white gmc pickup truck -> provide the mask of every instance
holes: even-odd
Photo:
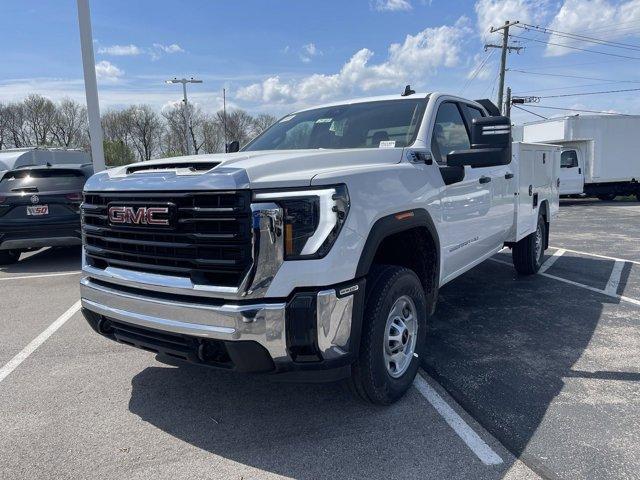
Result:
[[[342,102],[288,114],[238,152],[226,154],[192,156],[139,163],[98,173],[86,183],[82,208],[84,249],[81,294],[84,315],[93,329],[108,338],[169,357],[240,372],[269,373],[281,379],[319,381],[346,380],[356,394],[376,404],[390,404],[402,396],[415,378],[430,316],[434,311],[439,288],[506,247],[512,248],[515,268],[523,275],[538,271],[548,242],[549,226],[558,209],[559,146],[511,142],[510,123],[489,101],[472,101],[442,93],[416,94],[407,88],[404,94]]]

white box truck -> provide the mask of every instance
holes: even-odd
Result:
[[[242,149],[233,153],[170,158],[110,169],[94,175],[85,185],[83,207],[83,274],[81,292],[83,312],[92,329],[107,338],[160,354],[217,368],[318,381],[346,378],[355,393],[373,403],[388,404],[398,399],[412,385],[425,344],[428,317],[434,312],[439,288],[508,246],[512,247],[514,267],[522,274],[533,274],[540,269],[551,223],[558,210],[559,146],[512,143],[510,123],[489,101],[473,101],[441,93],[417,94],[408,89],[405,94],[348,101],[300,111],[285,116]]]
[[[531,122],[519,127],[521,139],[526,142],[541,142],[557,144],[563,147],[560,178],[560,195],[585,195],[599,198],[603,200],[611,200],[619,195],[636,195],[640,201],[640,156],[637,151],[636,138],[640,133],[640,116],[622,115],[577,115],[568,117]]]

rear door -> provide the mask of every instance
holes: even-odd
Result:
[[[581,153],[578,149],[571,148],[563,150],[561,154],[560,177],[560,195],[580,194],[583,193],[584,185],[584,162]]]
[[[4,173],[0,182],[0,223],[7,224],[42,224],[71,222],[79,218],[79,206],[82,200],[82,189],[86,180],[85,171],[80,168],[60,168],[56,167],[48,168],[44,167],[19,169]]]

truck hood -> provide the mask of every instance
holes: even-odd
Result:
[[[193,190],[265,188],[309,186],[314,176],[352,167],[357,168],[399,163],[402,157],[402,148],[390,148],[386,149],[369,148],[365,149],[331,150],[320,149],[306,150],[239,152],[231,154],[212,154],[169,158],[137,163],[122,167],[112,168],[91,177],[84,187],[88,191],[155,190]]]

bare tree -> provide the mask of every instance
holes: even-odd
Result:
[[[226,139],[227,143],[234,141],[238,141],[241,146],[246,144],[253,137],[254,119],[250,114],[242,110],[234,110],[226,114]],[[224,112],[221,110],[216,113],[216,121],[224,127]]]
[[[260,134],[276,122],[277,118],[272,115],[264,113],[257,115],[254,119],[252,131],[252,135],[256,136]]]
[[[206,114],[196,105],[189,104],[189,125],[188,136],[185,131],[185,110],[183,104],[176,104],[176,105],[163,111],[162,114],[166,121],[166,130],[164,134],[164,152],[170,156],[187,154],[186,142],[188,137],[192,150],[195,154],[199,154],[205,142],[204,126],[208,119]]]
[[[6,104],[0,103],[0,150],[7,148],[10,140],[9,120],[8,113],[8,108]]]
[[[161,117],[149,105],[139,105],[130,107],[122,112],[128,116],[127,122],[130,127],[130,134],[131,142],[138,155],[140,160],[151,160],[159,149],[161,143],[163,128]]]
[[[24,119],[24,108],[22,103],[9,103],[5,109],[5,113],[6,123],[12,146],[17,148],[31,145],[30,144],[30,140],[24,127],[25,120]]]
[[[31,94],[26,97],[23,102],[23,116],[24,122],[23,127],[26,131],[32,144],[36,146],[44,145],[48,145],[52,143],[53,132],[57,114],[56,107],[52,101],[38,94]]]
[[[207,153],[217,153],[224,152],[224,129],[222,124],[217,117],[213,118],[210,118],[205,121],[203,125],[203,137],[204,141],[203,146],[203,150]]]
[[[56,110],[55,122],[53,130],[53,136],[58,144],[63,147],[82,146],[86,145],[88,140],[86,131],[88,127],[87,114],[86,107],[70,99],[63,99],[60,103]]]

